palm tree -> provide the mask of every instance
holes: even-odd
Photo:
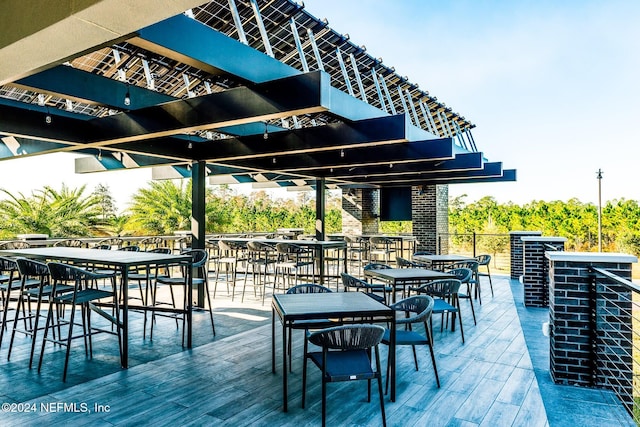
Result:
[[[0,190],[8,197],[0,202],[0,223],[8,235],[13,235],[21,233],[38,233],[47,234],[51,237],[78,237],[94,235],[103,225],[100,219],[100,200],[95,195],[83,196],[86,186],[71,190],[63,184],[60,192],[47,186],[42,190],[34,191],[29,198],[20,193],[15,195],[4,189]]]

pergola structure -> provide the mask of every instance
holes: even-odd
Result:
[[[471,133],[474,124],[373,56],[304,9],[304,5],[291,0],[216,0],[203,4],[201,0],[100,0],[40,2],[38,10],[28,10],[20,0],[6,0],[0,20],[0,160],[58,152],[73,152],[84,155],[76,160],[76,172],[83,173],[153,166],[153,178],[193,177],[193,246],[204,247],[204,197],[207,176],[211,183],[255,182],[257,186],[315,187],[319,220],[324,217],[324,188],[370,188],[424,186],[453,183],[515,181],[515,170],[503,169],[501,163],[488,162],[478,150]],[[317,236],[324,237],[324,225],[319,225]]]

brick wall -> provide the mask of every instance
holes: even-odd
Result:
[[[379,219],[377,215],[379,211],[379,191],[371,189],[342,189],[342,232],[345,234],[352,234],[356,235],[367,234],[377,234],[379,229]]]
[[[427,251],[433,253],[448,253],[448,185],[433,186],[417,187],[412,187],[412,213],[413,235],[417,238],[416,247],[416,251]]]
[[[517,280],[524,273],[523,260],[523,246],[521,238],[525,236],[541,236],[543,233],[536,231],[512,231],[510,234],[510,277]]]
[[[628,280],[631,278],[631,264],[633,257],[621,254],[617,259],[613,254],[580,254],[574,258],[572,253],[548,253],[547,257],[551,260],[550,309],[551,334],[550,339],[550,369],[553,380],[561,384],[585,386],[603,386],[611,388],[630,388],[632,380],[632,360],[628,355],[632,354],[630,290],[617,285],[607,286],[599,279],[596,287],[589,273],[589,266],[600,268]]]
[[[549,261],[545,256],[547,249],[545,245],[549,245],[560,251],[564,250],[566,238],[534,236],[521,237],[523,256],[523,280],[524,302],[525,306],[538,307],[547,307],[549,299]]]

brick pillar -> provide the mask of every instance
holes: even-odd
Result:
[[[550,370],[552,378],[556,383],[583,386],[604,386],[620,390],[620,378],[625,378],[630,387],[633,373],[632,357],[626,355],[633,354],[631,339],[631,297],[629,289],[620,285],[604,286],[604,279],[598,279],[598,286],[592,286],[588,267],[600,268],[630,281],[632,263],[637,262],[637,257],[624,254],[601,253],[548,252],[546,256],[550,261],[551,282],[550,287]],[[623,334],[627,335],[628,341],[618,338]],[[611,300],[616,302],[616,307],[612,309]],[[614,376],[618,377],[617,381],[608,381]],[[612,377],[611,373],[612,369],[616,372]]]
[[[342,233],[347,234],[359,235],[366,234],[377,234],[379,229],[379,191],[372,189],[342,189]]]
[[[511,264],[510,271],[511,273],[510,278],[518,280],[524,271],[523,264],[523,246],[521,238],[527,236],[541,236],[543,232],[535,231],[513,231],[509,233],[510,235],[510,258]]]
[[[432,185],[421,187],[412,187],[412,225],[413,235],[417,238],[416,247],[416,251],[427,251],[433,253],[448,253],[448,185]]]
[[[523,278],[524,302],[525,306],[542,307],[547,307],[549,298],[549,262],[545,255],[547,245],[554,247],[557,251],[564,251],[565,243],[567,239],[563,237],[555,237],[530,236],[521,238],[523,249]]]

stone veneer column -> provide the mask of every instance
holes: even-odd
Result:
[[[563,237],[526,236],[521,238],[523,249],[523,278],[524,302],[525,306],[542,307],[548,307],[549,295],[549,262],[544,255],[547,250],[545,245],[549,245],[553,247],[558,251],[564,251],[565,243],[567,239]]]
[[[547,252],[546,256],[550,261],[551,282],[550,288],[550,370],[552,378],[556,383],[583,386],[604,386],[621,390],[620,378],[626,378],[627,388],[631,386],[633,370],[632,352],[631,333],[631,291],[620,285],[592,286],[588,267],[600,268],[630,281],[632,264],[638,260],[632,255],[608,253]],[[618,335],[627,334],[626,339],[618,339],[612,335],[610,331],[616,331]],[[610,307],[611,300],[615,300],[617,308]],[[600,327],[602,320],[606,320],[607,324]],[[608,381],[613,376],[618,378],[614,381]],[[616,375],[611,375],[612,369]]]
[[[541,236],[543,232],[537,231],[513,231],[509,233],[510,235],[510,278],[518,280],[524,271],[523,262],[523,246],[521,238],[525,236]]]
[[[416,251],[427,251],[433,253],[448,253],[448,185],[432,185],[421,187],[412,187],[412,226],[413,234],[417,240],[416,245]]]
[[[347,234],[359,235],[366,234],[377,234],[379,230],[379,191],[372,189],[342,189],[342,233]]]

